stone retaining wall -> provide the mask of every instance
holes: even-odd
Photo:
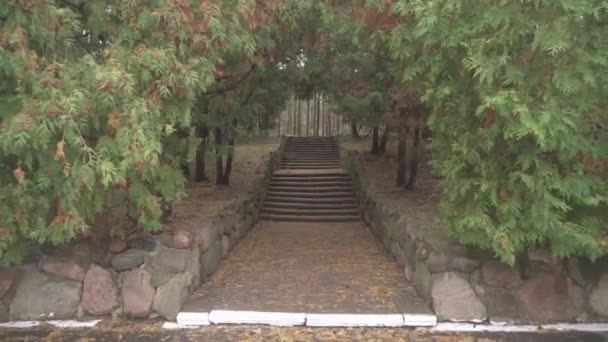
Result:
[[[80,242],[43,253],[36,262],[13,268],[0,268],[0,321],[11,320],[31,320],[62,319],[121,314],[129,317],[142,318],[161,316],[173,321],[190,293],[197,288],[217,270],[221,261],[251,229],[258,219],[272,171],[279,165],[284,144],[282,140],[279,149],[271,154],[265,174],[257,180],[254,192],[246,199],[226,207],[212,219],[204,222],[185,222],[184,227],[153,237],[144,238],[128,243],[121,241],[109,243]]]
[[[534,251],[529,254],[528,278],[524,280],[519,270],[499,262],[486,253],[460,245],[449,239],[445,233],[430,233],[428,227],[416,227],[413,220],[377,200],[366,190],[361,178],[361,173],[356,152],[342,151],[345,166],[352,175],[354,188],[364,220],[389,252],[404,269],[405,277],[413,282],[419,294],[430,302],[440,321],[453,321],[529,323],[563,322],[576,321],[587,322],[608,320],[608,260],[601,260],[594,263],[578,259],[559,260],[542,250]]]

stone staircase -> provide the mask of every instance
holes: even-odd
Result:
[[[360,215],[352,188],[352,182],[349,174],[342,168],[337,143],[334,137],[287,137],[283,156],[279,169],[274,172],[269,186],[261,216],[261,220],[280,221],[319,222],[337,222],[360,221]]]

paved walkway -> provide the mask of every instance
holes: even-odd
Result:
[[[322,313],[431,313],[426,303],[416,295],[414,288],[405,278],[402,270],[391,258],[368,229],[360,222],[340,223],[260,222],[228,256],[214,275],[193,294],[182,310],[189,312],[207,312],[214,309]]]

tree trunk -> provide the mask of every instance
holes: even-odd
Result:
[[[216,185],[223,185],[223,177],[224,173],[223,168],[223,159],[221,153],[222,135],[222,131],[219,127],[214,129],[216,151]]]
[[[307,103],[307,107],[306,124],[306,134],[304,135],[309,136],[310,134],[310,99],[308,99],[306,103]]]
[[[294,97],[293,110],[293,135],[297,135],[297,115],[298,117],[297,108],[297,102],[298,102]]]
[[[421,126],[420,122],[420,118],[417,118],[415,122],[414,135],[413,140],[412,155],[410,163],[410,171],[409,178],[408,182],[406,186],[407,189],[413,190],[415,185],[417,175],[418,161],[418,153],[420,136]]]
[[[160,205],[161,209],[161,217],[160,219],[162,223],[168,223],[173,214],[173,202],[170,202],[165,199],[161,197]]]
[[[397,160],[398,159],[396,186],[400,187],[405,184],[406,176],[406,151],[407,129],[407,123],[405,117],[402,112],[400,119],[400,124],[398,146]]]
[[[379,150],[380,154],[384,154],[386,151],[386,147],[389,139],[390,133],[388,125],[387,125],[384,130],[380,144]]]
[[[371,153],[375,155],[380,154],[379,134],[379,127],[377,126],[375,126],[372,131],[372,142]]]
[[[302,104],[301,100],[298,100],[298,106],[297,123],[297,135],[300,136],[301,136],[301,104]]]
[[[315,136],[317,136],[321,135],[320,128],[321,128],[320,124],[321,125],[320,101],[320,97],[318,93],[316,93],[315,96],[316,119]]]
[[[200,125],[196,127],[196,132],[198,137],[203,139],[197,148],[196,154],[195,177],[195,182],[201,182],[209,180],[206,174],[205,159],[206,149],[208,145],[209,131],[208,127],[204,125]]]
[[[285,130],[286,134],[290,134],[290,132],[292,124],[291,107],[292,109],[292,101],[290,98],[287,107],[287,117],[288,115],[287,121],[287,125]]]
[[[282,112],[279,112],[278,119],[278,123],[277,127],[278,125],[277,136],[280,137],[281,135],[281,126]]]
[[[232,169],[233,160],[234,152],[234,145],[236,132],[237,122],[235,118],[232,123],[232,128],[230,137],[229,142],[229,149],[227,158],[226,165],[223,176],[223,185],[230,185],[230,177]]]
[[[353,138],[359,138],[359,134],[356,120],[351,120],[351,134]]]

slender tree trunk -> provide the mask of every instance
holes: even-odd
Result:
[[[182,173],[185,177],[186,179],[191,180],[191,165],[188,161],[188,152],[186,152],[182,161],[180,167],[182,171]],[[178,128],[175,133],[177,137],[184,140],[189,141],[190,137],[190,131],[182,128]]]
[[[278,119],[278,123],[277,128],[278,126],[277,135],[277,136],[281,137],[281,124],[282,116],[282,112],[279,112]]]
[[[290,134],[291,126],[292,126],[291,111],[292,105],[292,101],[290,98],[287,107],[287,117],[288,115],[287,121],[287,125],[285,130],[286,134]]]
[[[315,127],[315,136],[317,136],[321,135],[321,98],[318,93],[315,96],[315,104],[317,115],[317,127]]]
[[[298,135],[298,100],[294,99],[296,98],[294,96],[293,103],[293,135]]]
[[[301,122],[302,102],[301,100],[298,100],[298,112],[297,129],[297,135],[300,136],[302,135],[301,129],[302,127]]]
[[[205,161],[206,153],[206,149],[208,145],[209,135],[209,128],[205,125],[197,125],[196,130],[197,136],[203,140],[201,142],[197,148],[196,155],[195,178],[195,182],[200,182],[207,181]]]
[[[356,120],[351,120],[351,134],[353,138],[359,138],[359,134]]]
[[[161,206],[161,217],[160,219],[162,223],[168,223],[173,214],[173,202],[167,201],[164,197],[163,199],[161,195],[160,208]]]
[[[330,135],[330,128],[329,113],[326,107],[326,103],[324,101],[323,104],[323,111],[325,118],[325,135],[328,136]]]
[[[400,119],[400,122],[398,148],[397,161],[398,159],[397,174],[396,184],[399,188],[404,185],[406,180],[406,152],[407,130],[407,124],[405,116],[402,112]]]
[[[376,155],[381,153],[380,152],[379,135],[379,127],[377,126],[375,126],[372,131],[372,142],[371,153]]]
[[[304,135],[309,136],[310,134],[310,99],[307,99],[306,103],[307,105],[307,107],[306,112],[307,110],[306,119],[306,134]]]
[[[230,176],[231,174],[234,155],[234,147],[235,139],[237,124],[238,123],[235,118],[232,123],[232,127],[229,142],[229,149],[227,158],[226,165],[223,176],[223,185],[230,185]]]
[[[417,117],[415,123],[413,142],[412,153],[410,164],[410,169],[409,178],[408,182],[406,186],[407,189],[413,190],[415,186],[417,176],[418,160],[418,155],[421,127],[420,119],[421,118]]]
[[[390,133],[388,125],[386,125],[385,130],[384,130],[380,144],[380,154],[384,154],[386,152],[386,148],[390,135]]]
[[[223,168],[223,159],[221,154],[222,136],[222,130],[218,127],[214,129],[215,142],[216,150],[216,185],[223,185],[223,177],[224,173]]]

